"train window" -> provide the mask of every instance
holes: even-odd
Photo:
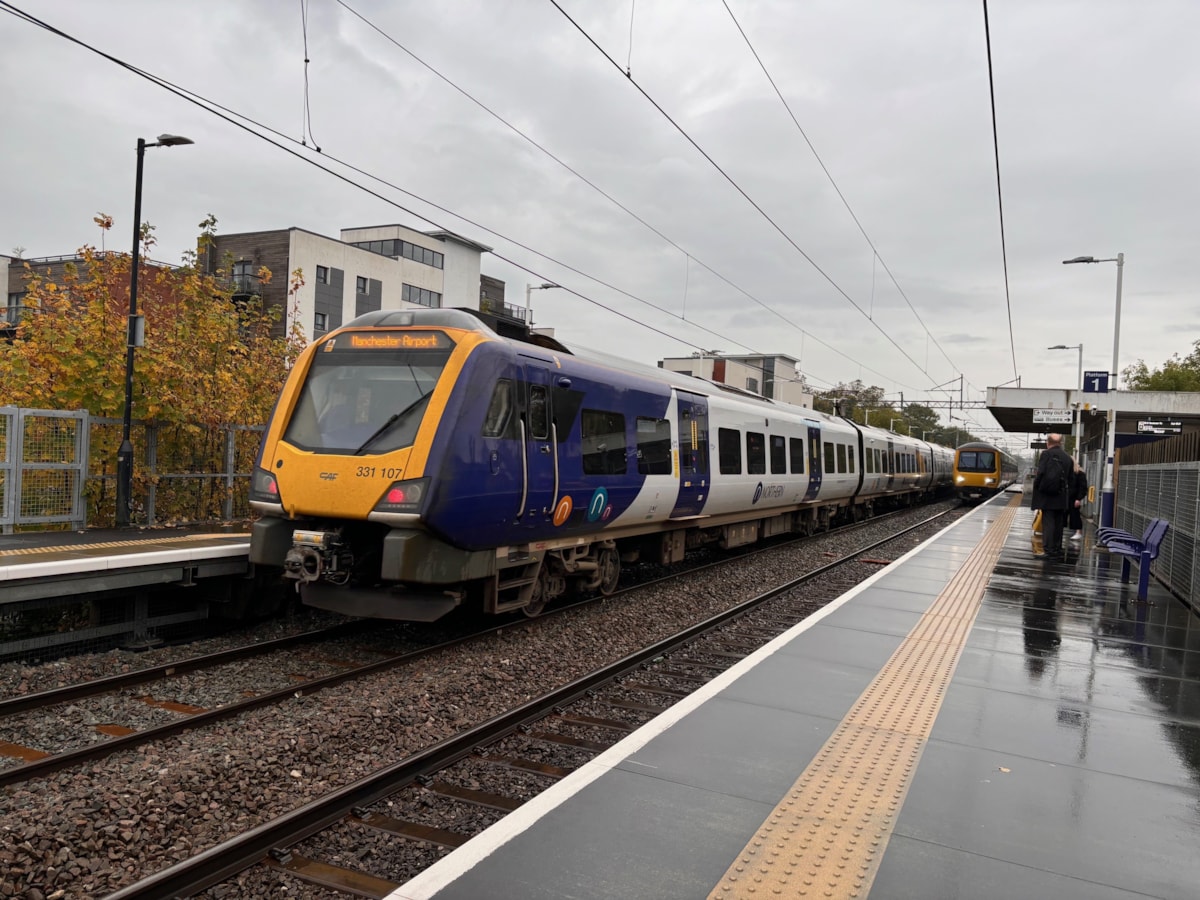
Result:
[[[803,474],[805,470],[804,463],[804,443],[802,439],[794,438],[789,438],[789,449],[791,472],[794,474]]]
[[[973,451],[963,450],[959,452],[957,468],[961,471],[976,472],[993,472],[996,468],[996,455],[994,451],[986,450]]]
[[[495,385],[486,415],[482,433],[486,437],[498,437],[505,436],[506,427],[510,423],[513,404],[513,382],[509,379],[499,379]]]
[[[864,458],[865,474],[875,474],[875,451],[870,448],[864,448]]]
[[[549,409],[547,388],[543,385],[529,385],[528,429],[530,437],[534,439],[545,440],[549,438]]]
[[[300,449],[317,452],[354,452],[369,447],[371,453],[382,453],[412,445],[421,423],[429,398],[449,357],[449,351],[381,350],[345,350],[336,346],[313,357],[305,382],[287,425],[283,439]]]
[[[582,460],[584,474],[591,475],[625,474],[626,470],[626,447],[625,418],[621,413],[584,409],[581,412]]]
[[[848,472],[852,474],[856,472],[855,461],[855,448],[852,446],[848,446],[847,450],[848,468]]]
[[[755,432],[747,432],[746,437],[747,461],[747,474],[766,474],[766,452],[764,434]]]
[[[718,428],[718,437],[719,470],[721,474],[742,474],[740,432],[734,429]]]
[[[787,474],[787,458],[785,437],[773,435],[770,438],[770,462],[772,474]]]
[[[643,475],[662,474],[670,475],[672,471],[671,458],[671,426],[668,419],[636,417],[638,472]]]
[[[842,444],[836,444],[837,466],[837,473],[846,473],[847,469],[846,446]]]
[[[835,457],[835,451],[833,443],[824,443],[824,472],[827,474],[832,474],[836,472]]]

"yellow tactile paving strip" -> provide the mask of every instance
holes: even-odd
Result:
[[[865,898],[869,892],[909,786],[1020,501],[1018,494],[994,521],[974,551],[922,617],[709,895],[710,900],[775,897]]]
[[[250,539],[248,534],[209,533],[178,536],[153,537],[149,536],[136,539],[85,544],[65,544],[61,545],[0,550],[0,559],[16,556],[26,556],[39,554],[58,553],[129,547],[150,547],[155,544],[170,543],[194,543],[217,539],[224,539],[246,541]]]

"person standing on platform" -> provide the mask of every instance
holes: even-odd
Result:
[[[1086,472],[1077,462],[1074,467],[1073,481],[1072,502],[1069,510],[1068,527],[1073,530],[1070,541],[1080,541],[1082,537],[1082,504],[1087,497],[1088,487]]]
[[[1068,508],[1072,503],[1074,494],[1072,490],[1074,463],[1070,456],[1062,449],[1062,434],[1052,433],[1047,435],[1047,448],[1040,456],[1034,481],[1034,492],[1032,504],[1042,510],[1045,556],[1048,560],[1063,559],[1062,537]]]

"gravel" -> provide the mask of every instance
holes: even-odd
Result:
[[[0,843],[0,897],[62,900],[103,895],[297,807],[329,791],[594,670],[760,592],[764,585],[775,583],[901,528],[895,518],[848,533],[836,532],[590,606],[525,627],[517,625],[460,648],[438,652],[405,669],[381,673],[156,743],[4,790]],[[327,861],[364,868],[381,878],[402,879],[448,851],[358,826],[340,825],[307,842]],[[59,660],[44,667],[0,666],[0,695],[42,689],[116,671],[152,658],[102,654]],[[313,888],[280,871],[258,867],[207,893],[214,897],[329,897],[328,889]],[[208,705],[245,688],[235,675],[209,671],[189,689],[196,705]],[[500,814],[464,804],[450,814],[440,801],[430,825],[472,832]],[[511,770],[505,793],[525,799],[553,781],[544,776]],[[651,715],[597,703],[593,715],[641,724]],[[837,586],[806,590],[806,595],[834,596],[854,581],[840,574]],[[138,704],[122,697],[110,712],[122,724]],[[634,690],[627,699],[668,707],[670,699]],[[495,770],[493,762],[472,761],[456,776],[471,788],[472,766]],[[910,510],[904,517],[915,522],[954,504]],[[510,746],[535,759],[534,742],[514,737]],[[297,623],[262,625],[264,632],[276,636]],[[153,652],[155,664],[180,656],[177,650]],[[858,564],[858,580],[878,570],[879,565]],[[562,747],[553,759],[585,759]],[[324,656],[338,657],[347,649],[322,646]],[[404,805],[386,801],[374,808],[384,813]],[[925,538],[909,538],[894,557]],[[711,658],[722,667],[733,660]]]

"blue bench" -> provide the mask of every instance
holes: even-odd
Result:
[[[1170,524],[1164,519],[1155,519],[1150,523],[1142,541],[1118,536],[1111,536],[1102,541],[1109,552],[1122,557],[1121,583],[1128,583],[1131,561],[1138,561],[1139,571],[1137,599],[1144,602],[1148,595],[1150,565],[1157,558],[1162,542]]]
[[[1126,542],[1135,542],[1140,540],[1129,531],[1114,527],[1098,527],[1097,532],[1097,541],[1103,545],[1113,538]],[[1149,520],[1140,539],[1143,544],[1148,540],[1155,525],[1162,520],[1155,518]]]

